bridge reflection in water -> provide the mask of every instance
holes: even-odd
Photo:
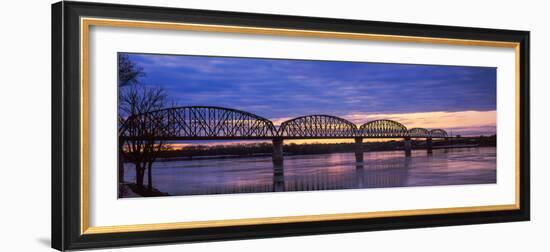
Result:
[[[414,163],[412,158],[420,158],[418,167],[427,156],[423,155],[410,158],[401,156],[398,151],[388,151],[365,154],[366,164],[357,164],[354,160],[354,155],[350,153],[339,153],[289,156],[285,163],[285,174],[276,175],[269,171],[271,163],[267,157],[256,157],[232,159],[165,160],[157,163],[153,171],[159,190],[167,192],[173,195],[193,195],[216,194],[297,191],[329,190],[371,188],[394,187],[408,186],[408,179],[411,175],[409,164]],[[135,172],[131,163],[126,163],[126,181],[134,180]]]
[[[285,183],[284,140],[293,139],[354,139],[354,156],[357,163],[356,174],[352,176],[362,185],[381,183],[386,183],[390,186],[400,186],[400,182],[407,176],[400,176],[406,172],[412,148],[411,139],[426,138],[426,148],[428,153],[432,153],[432,139],[448,139],[447,133],[441,129],[433,129],[415,128],[409,129],[401,123],[391,120],[384,119],[367,122],[359,126],[345,119],[334,116],[318,114],[297,117],[283,122],[277,127],[269,120],[254,114],[234,109],[209,106],[188,106],[171,108],[130,116],[124,121],[119,129],[119,175],[120,179],[124,178],[124,145],[129,146],[132,141],[168,141],[172,142],[194,140],[271,140],[273,145],[272,157],[273,169],[273,186],[272,190],[277,191],[302,189],[307,190],[319,190],[347,188],[357,188],[357,186],[330,183],[332,178],[319,178],[315,177],[304,180],[298,176],[318,176],[316,175],[297,175],[291,184]],[[394,164],[396,169],[376,169],[376,160],[363,163],[364,157],[363,143],[364,139],[395,139],[403,139],[404,162]],[[302,181],[323,181],[324,182],[309,184]],[[393,164],[378,164],[387,168]],[[153,125],[143,129],[142,125]]]
[[[346,189],[369,188],[400,187],[406,185],[411,158],[397,158],[389,160],[372,160],[366,164],[360,163],[355,164],[355,168],[354,172],[349,172],[351,167],[342,167],[343,172],[337,172],[332,174],[328,172],[324,173],[303,174],[299,172],[285,176],[281,174],[279,175],[274,174],[273,181],[273,191],[302,191]]]

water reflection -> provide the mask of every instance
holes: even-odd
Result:
[[[496,183],[496,148],[468,148],[468,149],[434,150],[432,155],[427,155],[425,150],[413,151],[411,157],[405,157],[402,151],[376,152],[364,152],[363,162],[356,162],[355,153],[344,153],[292,156],[285,157],[284,164],[273,166],[271,157],[258,157],[234,159],[212,159],[156,162],[153,169],[154,186],[161,191],[174,195],[188,195],[266,192],[281,191],[303,191],[414,186]],[[128,162],[125,166],[125,181],[135,181],[134,169]]]
[[[366,165],[363,163],[356,165],[356,172],[357,188],[368,188],[391,187],[398,187],[406,185],[411,157],[406,157],[401,160],[394,160],[387,162],[370,162]]]
[[[286,190],[285,187],[284,168],[284,163],[274,163],[273,166],[273,191],[276,192],[281,192]]]

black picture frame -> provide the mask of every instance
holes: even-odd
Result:
[[[59,250],[64,250],[165,243],[243,239],[382,230],[516,221],[526,221],[530,219],[530,154],[529,69],[529,31],[521,31],[429,25],[306,17],[171,8],[93,3],[69,2],[65,1],[52,4],[52,205],[52,247]],[[513,42],[519,43],[520,58],[519,77],[519,127],[519,173],[519,209],[511,210],[404,216],[360,219],[299,222],[272,224],[148,231],[122,232],[99,234],[81,234],[81,172],[79,168],[81,161],[81,115],[80,104],[81,96],[80,77],[80,17],[93,17],[166,22],[175,22],[306,30],[408,36]]]

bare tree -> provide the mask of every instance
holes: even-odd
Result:
[[[167,148],[166,141],[161,138],[169,134],[172,127],[172,122],[168,113],[161,110],[167,106],[167,96],[165,90],[160,87],[149,87],[139,83],[124,87],[119,93],[119,135],[126,139],[121,147],[121,151],[126,159],[135,165],[136,180],[136,184],[139,189],[144,189],[144,174],[146,169],[148,172],[148,191],[151,192],[153,187],[152,166],[157,158],[159,153]]]
[[[145,76],[145,71],[144,73],[143,68],[137,65],[129,58],[128,54],[124,53],[118,53],[118,83],[119,87],[123,87],[128,85],[135,84],[139,83],[138,78]]]

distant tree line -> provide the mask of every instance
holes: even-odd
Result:
[[[262,154],[271,154],[272,150],[272,144],[267,142],[260,143],[251,143],[235,144],[213,145],[214,146],[200,145],[186,146],[179,149],[168,149],[160,152],[158,156],[162,158],[187,158],[213,156],[246,156]],[[350,152],[354,152],[354,145],[350,143],[324,143],[296,144],[292,143],[284,145],[284,149],[285,155],[296,155],[319,154]],[[491,136],[453,138],[452,140],[434,140],[433,147],[452,145],[474,145],[482,147],[496,146],[496,135]],[[403,150],[403,141],[397,140],[380,142],[367,142],[363,143],[363,147],[364,151],[378,151]],[[421,149],[426,148],[426,143],[425,139],[417,140],[413,139],[412,144],[413,149]]]

